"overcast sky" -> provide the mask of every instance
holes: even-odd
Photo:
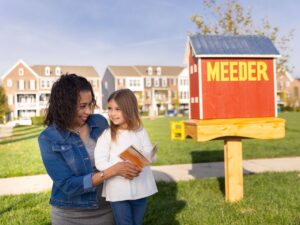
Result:
[[[212,24],[215,20],[208,12],[203,10],[201,0],[0,0],[0,76],[9,70],[20,58],[30,65],[42,64],[51,65],[93,65],[101,76],[108,65],[183,65],[184,49],[188,32],[196,32],[196,27],[191,21],[192,15],[199,14],[205,15]],[[300,62],[299,58],[300,52],[300,0],[250,0],[252,1],[242,0],[241,3],[246,7],[252,9],[252,14],[257,23],[267,16],[272,25],[279,27],[283,34],[287,34],[290,30],[295,29],[294,38],[290,45],[293,50],[291,54],[290,66],[295,67],[292,75],[300,78]]]

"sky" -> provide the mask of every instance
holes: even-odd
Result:
[[[188,33],[194,33],[198,30],[190,18],[194,15],[203,15],[206,20],[213,24],[217,20],[202,6],[202,0],[61,0],[0,0],[0,76],[7,72],[19,59],[23,59],[28,65],[71,65],[94,66],[99,74],[103,75],[106,67],[110,65],[158,65],[183,66],[185,45]],[[251,9],[253,18],[256,24],[260,25],[263,18],[268,18],[272,26],[279,26],[280,35],[286,35],[289,31],[294,30],[294,37],[289,46],[291,48],[289,66],[294,68],[291,74],[294,77],[300,77],[300,19],[300,0],[241,0],[239,1],[246,9]]]

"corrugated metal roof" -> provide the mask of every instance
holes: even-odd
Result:
[[[197,56],[206,55],[235,55],[268,56],[279,56],[280,54],[269,38],[263,36],[251,35],[238,35],[234,36],[224,35],[206,35],[196,34],[190,36],[191,45],[194,51]]]

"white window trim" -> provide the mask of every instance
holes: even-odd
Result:
[[[19,76],[23,76],[24,74],[24,68],[19,68],[19,69],[18,73],[19,71]]]
[[[51,72],[50,67],[48,66],[46,67],[45,68],[45,74],[46,76],[50,76]]]
[[[156,70],[157,75],[161,75],[161,67],[157,67]]]
[[[151,87],[152,83],[152,79],[150,77],[146,77],[146,87]]]
[[[167,82],[168,84],[167,79],[167,78],[162,78],[162,87],[167,87]]]
[[[24,90],[25,88],[25,84],[24,80],[20,79],[18,82],[18,90]],[[22,85],[21,86],[21,84],[22,84]]]
[[[55,70],[55,72],[56,76],[60,76],[61,74],[61,68],[60,67],[56,67]]]
[[[7,87],[12,87],[13,83],[11,79],[8,79],[7,82]]]
[[[161,79],[157,78],[154,78],[154,87],[159,87],[160,82],[158,81]]]
[[[35,80],[30,80],[29,83],[29,89],[31,90],[35,90],[36,88],[36,84]]]
[[[8,105],[13,105],[13,95],[12,94],[8,94],[7,98],[8,96]]]
[[[153,74],[153,70],[152,67],[148,67],[147,71],[148,73],[148,75],[152,75]]]

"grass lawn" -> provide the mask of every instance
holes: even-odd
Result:
[[[180,117],[169,117],[167,118],[159,118],[155,120],[144,119],[143,121],[146,128],[153,143],[155,142],[159,143],[159,147],[157,161],[154,165],[178,164],[204,162],[223,161],[223,141],[212,141],[201,143],[196,142],[190,139],[182,141],[170,141],[170,121],[181,120],[187,119]],[[14,128],[14,133],[12,137],[4,139],[0,141],[0,177],[7,177],[29,175],[45,173],[41,160],[37,142],[37,136],[43,128],[42,126],[31,126],[27,127],[20,127]],[[259,140],[253,139],[243,140],[243,149],[244,159],[295,156],[300,156],[300,113],[293,113],[281,113],[279,116],[286,119],[286,134],[285,138],[276,140]]]
[[[300,225],[300,178],[298,173],[294,172],[287,173],[267,173],[250,175],[244,176],[244,200],[236,204],[226,204],[224,201],[224,178],[198,179],[175,183],[166,183],[162,182],[158,183],[159,192],[149,199],[148,207],[145,218],[145,225],[222,225]],[[13,224],[26,224],[35,225],[50,224],[50,207],[48,204],[49,192],[45,193],[20,195],[16,196],[0,196],[0,224],[6,225]]]

